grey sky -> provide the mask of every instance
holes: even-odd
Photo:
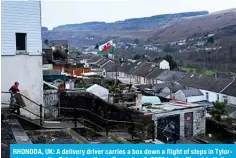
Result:
[[[193,11],[206,10],[210,12],[220,11],[225,9],[236,8],[236,4],[235,0],[72,0],[41,0],[42,8],[42,25],[47,27],[51,29],[56,26],[66,24],[80,23],[94,21],[99,21],[112,22],[129,18],[144,17],[168,13],[176,13],[180,12]]]

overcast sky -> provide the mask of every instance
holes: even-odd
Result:
[[[142,17],[152,16],[154,15],[170,13],[174,13],[192,11],[206,10],[210,12],[213,12],[227,9],[236,8],[236,4],[235,0],[41,0],[42,14],[42,25],[47,27],[50,29],[59,25],[68,24],[80,23],[94,21],[99,21],[112,22],[129,18]]]

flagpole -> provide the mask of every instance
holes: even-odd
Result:
[[[113,78],[114,65],[112,67],[112,80]],[[114,54],[112,52],[112,56],[114,62]]]
[[[115,66],[115,72],[116,78],[115,81],[117,85],[117,62],[115,58],[115,54],[114,53]]]

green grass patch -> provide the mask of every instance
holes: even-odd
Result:
[[[125,144],[125,142],[124,142],[117,137],[115,136],[111,136],[111,139],[115,141],[116,143],[121,144]]]
[[[183,71],[190,72],[196,72],[196,68],[191,68],[183,67],[178,68]]]
[[[214,70],[207,70],[202,73],[205,75],[213,75],[217,72]]]
[[[209,75],[213,75],[217,72],[214,70],[200,70],[196,68],[181,67],[178,68],[181,70],[187,72],[193,72],[198,73],[209,76]]]

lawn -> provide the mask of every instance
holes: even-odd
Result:
[[[189,68],[185,67],[181,67],[178,69],[188,72],[193,71],[191,72],[196,72],[196,68]]]
[[[187,72],[196,72],[206,75],[212,75],[216,73],[216,71],[214,70],[198,70],[198,72],[196,68],[181,67],[179,69]]]

